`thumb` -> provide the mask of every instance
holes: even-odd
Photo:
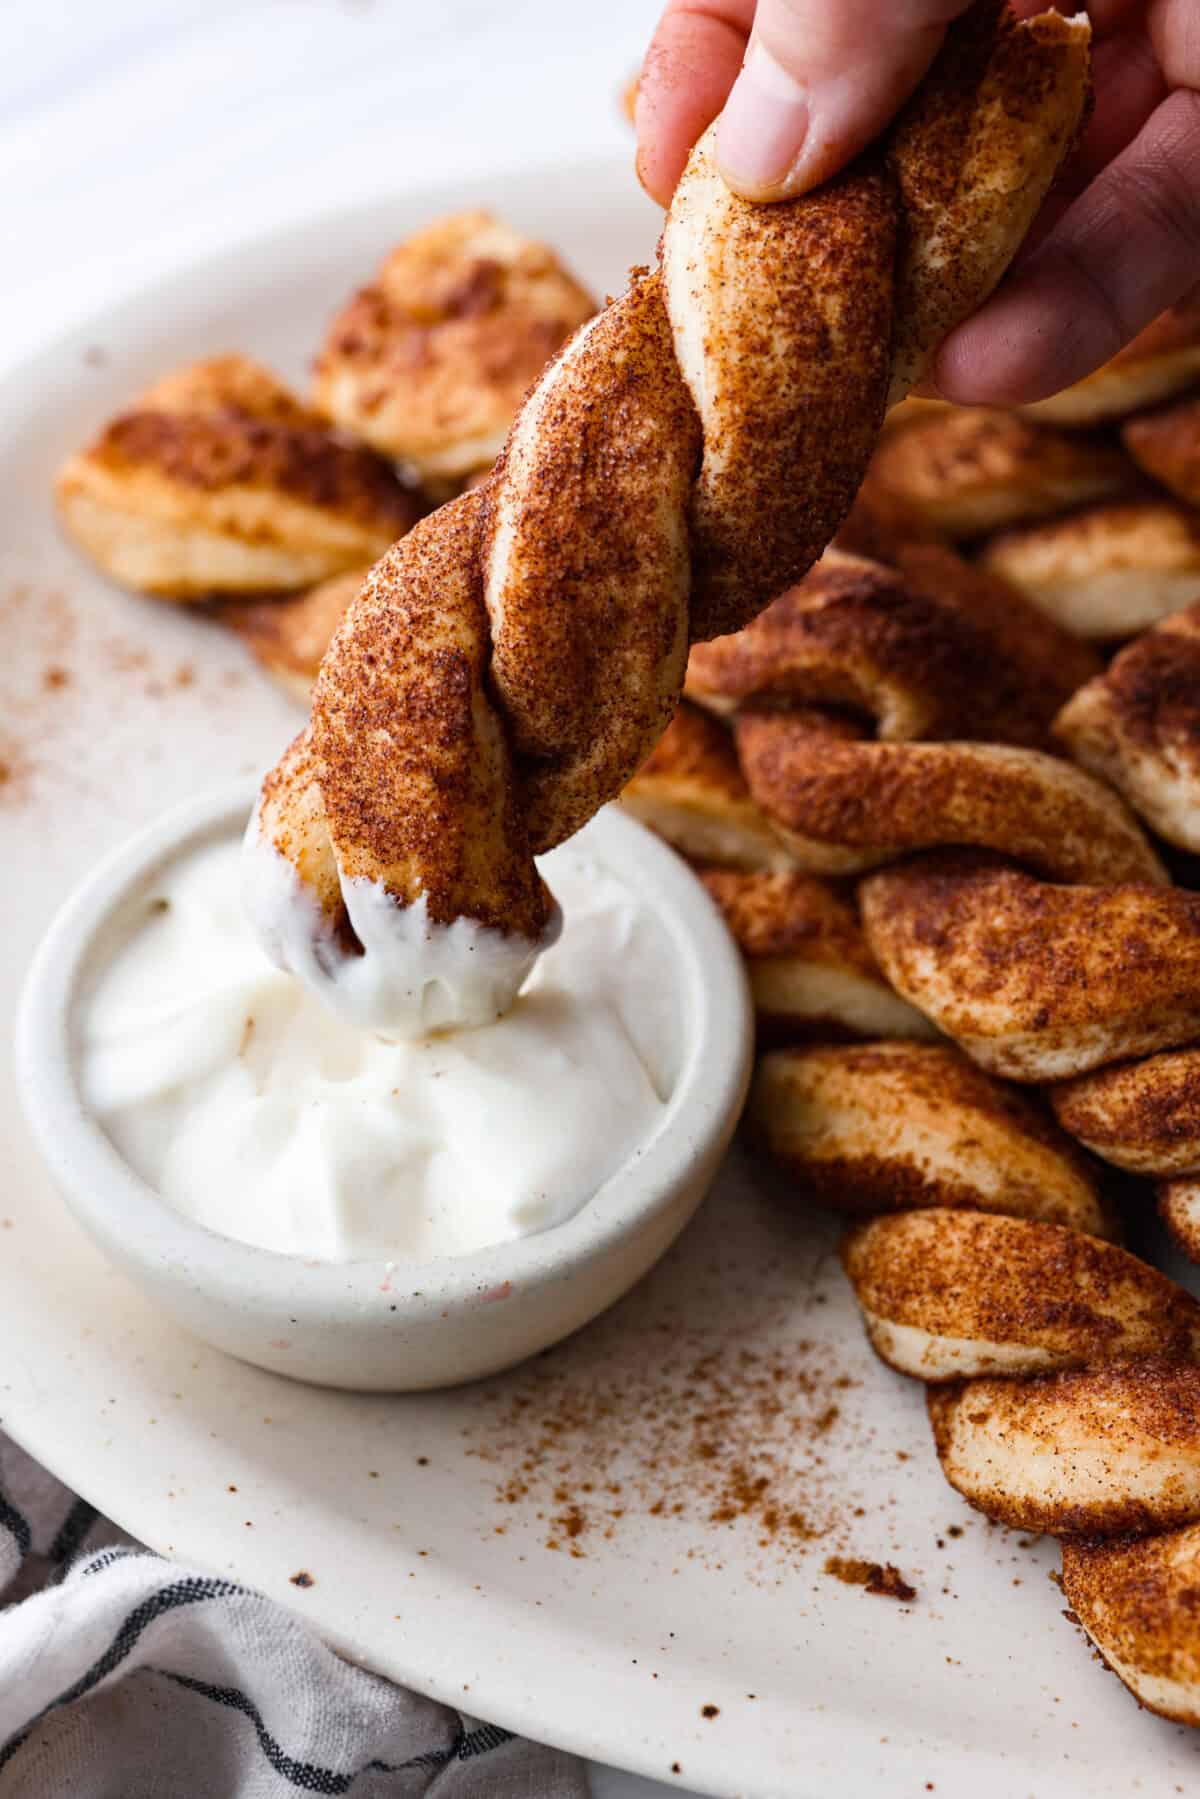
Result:
[[[717,159],[727,185],[747,199],[765,201],[795,197],[832,176],[882,130],[915,88],[937,53],[947,24],[967,9],[968,0],[759,0],[745,60],[727,101],[718,126]]]

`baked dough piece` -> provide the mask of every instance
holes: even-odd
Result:
[[[1137,634],[1187,605],[1200,594],[1200,514],[1163,496],[1100,503],[1053,520],[1004,532],[982,546],[979,565],[1005,578],[1065,629],[1097,641],[1114,641]]]
[[[894,743],[864,739],[831,715],[763,711],[743,713],[735,722],[739,758],[751,793],[802,868],[811,873],[849,873],[871,868],[915,851],[946,845],[969,845],[1004,853],[1060,881],[1154,878],[1162,871],[1134,816],[1106,786],[1058,757],[992,742]]]
[[[296,699],[307,705],[323,657],[344,614],[361,587],[369,570],[364,567],[335,577],[297,595],[273,601],[233,602],[220,609],[220,621],[244,640],[266,672]]]
[[[856,1214],[931,1207],[964,1208],[1039,1219],[1102,1236],[1115,1235],[1115,1226],[1087,1160],[1032,1099],[987,1077],[953,1046],[882,1041],[857,1045],[782,1049],[760,1059],[747,1115],[758,1138],[808,1195],[836,1210]]]
[[[1135,1173],[1168,1176],[1200,1171],[1200,1048],[1185,1048],[1107,1067],[1052,1087],[1050,1097],[1060,1124],[1096,1154],[1115,1165]]]
[[[701,867],[697,872],[718,906],[744,958],[755,1006],[760,1042],[781,1043],[799,1039],[885,1036],[923,1038],[935,1035],[930,1023],[887,985],[867,947],[851,900],[829,883],[794,872],[753,872]]]
[[[699,450],[698,424],[674,360],[658,275],[643,276],[576,334],[526,399],[492,478],[481,491],[485,600],[492,638],[489,674],[514,752],[521,762],[528,835],[535,854],[547,850],[573,833],[631,780],[667,727],[678,704],[687,658],[690,573],[686,510]]]
[[[704,456],[692,506],[693,551],[692,634],[697,641],[736,630],[811,566],[847,512],[888,406],[899,401],[922,375],[942,338],[991,292],[1018,248],[1082,121],[1088,81],[1089,28],[1052,12],[1017,22],[1002,0],[978,0],[948,31],[934,63],[884,141],[842,174],[798,201],[755,207],[730,194],[716,169],[714,125],[694,149],[672,203],[662,239],[662,264],[678,362],[704,427]]]
[[[1096,499],[1121,493],[1135,484],[1134,470],[1118,448],[1100,438],[1055,431],[1012,414],[983,408],[965,408],[925,415],[884,435],[864,483],[869,497],[877,491],[918,516],[928,529],[957,540],[972,539],[1029,520],[1050,516]]]
[[[793,861],[778,835],[750,797],[728,730],[685,702],[641,770],[627,785],[621,797],[624,807],[691,860],[741,870],[790,870]]]
[[[670,208],[662,240],[663,274],[678,366],[695,404],[703,432],[703,460],[691,503],[692,576],[691,635],[698,641],[738,630],[815,563],[850,506],[882,422],[888,378],[897,228],[897,194],[877,156],[866,158],[798,203],[752,206],[730,192],[715,166],[715,125],[693,151]]]
[[[1147,1709],[1185,1725],[1200,1725],[1200,1637],[1196,1625],[1197,1594],[1200,1590],[1200,1524],[1158,1535],[1111,1542],[1067,1541],[1062,1550],[1063,1590],[1073,1613],[1109,1667]]]
[[[1189,396],[1157,410],[1129,419],[1123,428],[1122,437],[1127,449],[1139,467],[1190,506],[1200,507],[1200,396]]]
[[[1160,1356],[1023,1379],[983,1378],[929,1389],[928,1408],[943,1472],[954,1487],[992,1519],[1021,1531],[1093,1536],[1168,1529],[1200,1520],[1200,1366]]]
[[[316,406],[339,426],[412,469],[427,483],[457,483],[495,460],[525,391],[572,332],[596,310],[593,300],[548,247],[527,238],[485,211],[466,211],[435,220],[391,250],[372,284],[356,293],[332,322],[318,360],[314,394]]]
[[[480,495],[467,494],[438,510],[374,567],[335,635],[314,691],[311,736],[320,764],[320,789],[342,883],[363,879],[380,887],[398,910],[420,903],[430,924],[448,925],[464,915],[486,928],[536,939],[547,929],[549,899],[528,855],[520,787],[508,743],[486,695],[491,638],[475,568],[465,549],[478,538]]]
[[[129,411],[114,418],[91,445],[71,456],[59,473],[54,492],[67,534],[114,580],[135,590],[184,601],[219,595],[289,592],[373,561],[410,528],[423,510],[419,500],[371,451],[341,442],[267,370],[242,356],[230,355],[180,369],[149,388]]]
[[[1200,852],[1200,607],[1200,603],[1172,616],[1123,650],[1105,672],[1080,689],[1058,715],[1054,731],[1076,762],[1111,783],[1162,838],[1182,849]]]
[[[896,1370],[929,1381],[994,1374],[1023,1375],[1152,1354],[1195,1359],[1200,1350],[1200,1304],[1163,1274],[1116,1245],[1056,1224],[975,1211],[918,1210],[882,1216],[854,1228],[846,1239],[842,1257],[875,1351]]]
[[[859,887],[867,940],[892,984],[985,1069],[1020,1081],[1060,1080],[1112,1062],[1189,1044],[1200,1036],[1200,894],[1142,880],[1091,886],[1051,885],[992,857],[943,851],[870,874]]]
[[[1161,1218],[1180,1249],[1194,1262],[1200,1263],[1200,1174],[1173,1179],[1162,1183],[1159,1189],[1159,1210]]]
[[[895,543],[893,566],[830,548],[802,581],[779,597],[742,631],[692,647],[685,685],[688,697],[722,715],[747,706],[835,708],[872,721],[879,738],[892,741],[921,737],[984,736],[1033,745],[1046,745],[1051,721],[1064,700],[1102,666],[1093,652],[1043,617],[1005,582],[970,565],[945,545]]]

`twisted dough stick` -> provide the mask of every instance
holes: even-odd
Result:
[[[1018,25],[999,0],[976,0],[882,148],[812,197],[757,209],[731,196],[714,172],[710,136],[694,151],[665,225],[661,271],[644,275],[576,336],[529,395],[490,482],[427,520],[380,563],[334,639],[317,685],[310,729],[268,779],[249,837],[251,906],[275,955],[372,1027],[396,1031],[478,1022],[506,1009],[543,942],[553,911],[531,859],[572,833],[636,771],[669,721],[681,687],[687,642],[738,626],[807,570],[836,528],[862,477],[888,399],[907,389],[947,330],[985,298],[1015,251],[1080,123],[1087,87],[1088,27],[1051,13]]]

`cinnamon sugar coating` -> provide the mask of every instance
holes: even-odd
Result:
[[[678,701],[687,653],[689,561],[685,514],[700,442],[698,423],[673,359],[657,275],[638,280],[574,339],[526,401],[497,470],[484,489],[486,570],[484,588],[492,641],[490,674],[521,771],[527,829],[534,852],[545,851],[572,834],[635,774],[667,727]]]
[[[1080,689],[1058,715],[1054,732],[1077,762],[1116,787],[1160,836],[1181,848],[1200,852],[1200,607],[1200,603],[1171,617],[1122,651],[1103,674]]]
[[[498,462],[464,511],[422,530],[372,574],[333,640],[314,698],[313,737],[340,874],[377,878],[401,905],[426,894],[436,922],[463,916],[525,934],[539,925],[544,903],[530,856],[564,839],[637,774],[669,722],[679,696],[687,644],[741,623],[809,569],[848,509],[879,429],[888,382],[980,299],[1011,256],[1062,158],[1087,96],[1086,27],[1053,20],[1016,25],[993,0],[980,0],[959,22],[889,145],[868,152],[842,177],[797,203],[757,208],[734,197],[716,175],[707,140],[695,150],[666,222],[658,274],[635,270],[629,290],[576,333],[525,397]],[[472,223],[408,247],[333,356],[324,357],[318,388],[330,412],[370,437],[372,429],[353,382],[344,412],[331,384],[391,355],[392,308],[420,311],[422,281],[437,295],[424,356],[447,312],[491,315],[482,275],[451,305],[438,287],[457,232],[477,251]],[[424,460],[426,473],[470,473],[458,442],[453,462]],[[951,162],[962,165],[950,191],[937,187]],[[913,196],[901,220],[899,192]]]
[[[899,186],[903,221],[895,298],[890,405],[895,404],[926,371],[932,353],[951,329],[977,308],[997,284],[1036,215],[1055,171],[1081,131],[1088,103],[1090,36],[1085,19],[1068,19],[1053,10],[1019,22],[1003,0],[978,0],[946,35],[934,64],[888,134],[888,159]]]
[[[1030,1374],[1150,1355],[1195,1359],[1200,1352],[1200,1305],[1162,1273],[1110,1242],[1056,1224],[968,1210],[917,1210],[880,1217],[851,1230],[842,1257],[876,1352],[899,1371],[932,1381],[987,1374]]]
[[[1103,438],[1058,432],[1010,413],[965,407],[924,416],[885,435],[867,475],[867,492],[880,492],[920,517],[927,528],[952,538],[969,539],[1130,490],[1136,483],[1135,470],[1119,449]]]
[[[966,844],[999,851],[1055,880],[1094,882],[1162,879],[1161,867],[1131,812],[1101,782],[1060,760],[1037,751],[992,743],[895,743],[855,740],[819,729],[808,714],[757,712],[739,716],[736,735],[741,762],[752,796],[780,832],[799,865],[813,872],[843,872],[868,868],[913,851]]]
[[[874,1036],[923,1037],[933,1033],[927,1021],[888,987],[868,949],[851,899],[831,884],[796,872],[744,871],[701,866],[697,872],[716,903],[745,960],[754,1002],[760,1043],[779,1043],[811,1038]]]
[[[425,897],[430,920],[441,925],[465,915],[488,927],[538,938],[547,924],[548,902],[529,852],[520,794],[506,739],[486,686],[491,635],[480,589],[478,549],[480,496],[473,492],[449,504],[421,524],[374,568],[335,636],[314,691],[311,731],[328,828],[342,876],[378,881],[401,906]]]
[[[1116,1224],[1102,1198],[1093,1167],[1034,1100],[986,1076],[952,1046],[894,1042],[780,1050],[760,1060],[747,1115],[757,1136],[806,1196],[842,1212],[857,1214],[932,1207],[963,1208],[1034,1218],[1102,1236],[1113,1236]]]
[[[1049,1093],[1059,1122],[1094,1152],[1115,1165],[1133,1172],[1167,1177],[1200,1170],[1200,1047],[1166,1051],[1135,1062],[1124,1062],[1060,1083]]]
[[[1193,1525],[1159,1535],[1106,1542],[1072,1541],[1063,1544],[1062,1587],[1073,1612],[1107,1664],[1147,1709],[1184,1724],[1200,1725],[1200,1636],[1195,1625],[1200,1596],[1200,1526]]]
[[[861,163],[802,200],[767,206],[753,205],[730,193],[717,171],[713,153],[714,126],[692,153],[672,205],[663,236],[663,269],[679,368],[692,393],[703,428],[704,458],[692,502],[692,637],[699,641],[738,629],[812,565],[851,506],[882,422],[889,358],[898,202],[884,168]]]
[[[1019,1080],[1060,1080],[1111,1062],[1187,1044],[1200,1037],[1200,894],[1143,881],[1081,886],[1051,885],[991,857],[943,850],[867,876],[859,892],[867,939],[893,985],[988,1070]]]
[[[341,442],[266,370],[240,356],[226,356],[179,370],[149,388],[133,409],[112,420],[89,447],[69,458],[56,480],[56,500],[65,529],[107,573],[124,585],[164,597],[187,600],[221,594],[291,591],[371,561],[413,525],[423,509],[420,501],[371,451]]]
[[[373,283],[355,294],[331,323],[317,365],[314,396],[317,407],[342,428],[435,483],[460,480],[493,462],[526,390],[565,341],[595,310],[594,302],[548,247],[528,239],[484,211],[465,211],[433,221],[389,252]]]
[[[1070,692],[1100,666],[1092,653],[1041,618],[1004,584],[970,567],[950,549],[912,544],[897,551],[901,567],[891,567],[837,550],[828,550],[802,582],[782,594],[742,632],[692,647],[685,686],[689,697],[719,713],[746,705],[835,707],[869,719],[881,739],[992,735],[1008,741],[1044,744],[1055,712]]]
[[[325,926],[348,933],[336,861],[328,827],[320,783],[321,765],[313,745],[310,727],[297,736],[261,785],[258,809],[259,840],[289,864],[306,893],[311,897]]]
[[[1158,1192],[1160,1216],[1169,1233],[1183,1253],[1193,1261],[1200,1263],[1200,1175],[1189,1175],[1165,1181],[1159,1186]]]
[[[1022,1379],[985,1378],[928,1389],[928,1409],[945,1478],[973,1505],[993,1519],[1017,1530],[1092,1537],[1167,1530],[1200,1520],[1200,1368],[1192,1362],[1154,1356]]]

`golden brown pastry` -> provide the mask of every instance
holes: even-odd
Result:
[[[149,388],[130,410],[112,420],[89,447],[72,455],[60,471],[54,492],[66,532],[111,578],[128,588],[170,599],[191,600],[218,595],[290,592],[373,561],[410,528],[423,510],[417,497],[370,451],[341,442],[268,371],[243,356],[229,355],[180,369]]]
[[[1200,592],[1200,515],[1163,496],[1101,503],[1047,522],[1007,531],[990,540],[980,551],[980,566],[1002,576],[1068,631],[1099,641],[1122,639],[1153,625],[1193,601]]]
[[[1164,840],[1181,848],[1200,852],[1200,603],[1170,617],[1123,650],[1104,673],[1081,688],[1060,712],[1054,732],[1076,762],[1109,782]]]
[[[942,338],[992,291],[1020,243],[1080,125],[1088,59],[1087,29],[1052,12],[1019,24],[999,0],[981,0],[948,31],[940,53],[881,148],[800,202],[756,208],[732,196],[716,171],[712,127],[694,151],[673,201],[663,236],[663,265],[678,362],[701,418],[706,451],[691,510],[696,572],[692,600],[692,636],[699,640],[736,630],[812,564],[850,505],[885,414],[922,375]]]
[[[427,483],[455,483],[492,464],[525,392],[573,331],[595,311],[593,300],[548,247],[527,238],[485,211],[466,211],[435,220],[391,250],[372,284],[357,293],[331,323],[318,360],[314,396],[317,407],[338,426],[412,469]]]
[[[1069,434],[1034,424],[1014,414],[980,408],[966,408],[925,416],[886,434],[875,455],[865,484],[869,496],[877,491],[917,514],[928,528],[953,539],[970,539],[1126,491],[1136,483],[1133,469],[1119,449],[1102,439]]]
[[[892,129],[887,145],[889,166],[898,186],[903,221],[897,272],[888,407],[896,405],[927,373],[934,353],[949,331],[975,310],[999,282],[1040,208],[1055,170],[1073,146],[1084,121],[1090,57],[1089,33],[1083,16],[1068,19],[1052,9],[1017,22],[1005,0],[979,0],[948,30],[939,54]]]
[[[1066,697],[1101,668],[1095,654],[1040,615],[1002,580],[974,568],[946,546],[897,542],[894,567],[837,549],[828,549],[804,580],[781,595],[741,632],[692,646],[685,685],[689,698],[722,715],[743,707],[832,707],[870,721],[883,740],[955,736],[989,736],[1020,743],[1047,745],[1050,722]]]
[[[1193,1525],[1160,1535],[1108,1542],[1068,1541],[1062,1546],[1062,1588],[1072,1611],[1106,1663],[1146,1709],[1184,1724],[1200,1725],[1200,1637],[1196,1625],[1196,1596],[1200,1588],[1200,1526]]]
[[[1122,431],[1122,439],[1129,453],[1140,468],[1190,506],[1200,506],[1200,396],[1189,396],[1157,410],[1128,419]]]
[[[983,1378],[928,1389],[928,1406],[938,1454],[947,1479],[974,1507],[1016,1530],[1092,1537],[1167,1530],[1200,1520],[1200,1366],[1157,1356],[1023,1379]]]
[[[1097,1155],[1130,1172],[1167,1176],[1200,1170],[1200,1047],[1168,1051],[1134,1062],[1124,1062],[1060,1083],[1051,1089],[1050,1097],[1060,1123]]]
[[[620,798],[624,807],[691,860],[741,870],[789,870],[793,862],[782,841],[750,797],[728,730],[685,701],[647,761],[625,788]]]
[[[932,1207],[963,1208],[1034,1218],[1102,1236],[1114,1235],[1114,1223],[1087,1160],[1029,1097],[987,1077],[950,1045],[882,1042],[778,1050],[760,1059],[747,1115],[755,1134],[806,1195],[836,1210],[857,1214]]]
[[[700,416],[705,452],[692,500],[690,525],[694,562],[690,634],[699,641],[738,630],[814,563],[849,508],[881,427],[889,374],[897,220],[895,196],[882,166],[858,164],[799,203],[752,207],[728,190],[715,165],[713,125],[693,152],[670,208],[662,242],[664,280],[678,366]]]
[[[924,595],[910,590],[895,570],[837,550],[828,550],[802,582],[785,591],[742,631],[692,646],[684,689],[690,699],[721,715],[745,706],[837,707],[873,720],[881,738],[910,738],[937,730],[959,711],[963,682],[973,676],[980,686],[985,671],[978,634],[955,630],[955,623]]]
[[[864,926],[871,948],[892,984],[984,1068],[1019,1081],[1067,1079],[1101,1065],[1190,1043],[1200,1037],[1200,895],[1145,879],[1070,886],[1050,884],[996,858],[940,851],[871,874],[859,888]]]
[[[930,1382],[997,1374],[1024,1375],[1154,1354],[1195,1359],[1200,1352],[1200,1305],[1166,1276],[1114,1244],[1056,1224],[975,1211],[917,1210],[879,1217],[850,1231],[842,1256],[874,1350],[895,1369]]]
[[[740,763],[752,796],[779,833],[800,868],[813,873],[846,873],[868,869],[915,851],[948,845],[969,845],[1002,852],[1056,880],[1071,881],[1162,879],[1162,870],[1134,817],[1106,785],[1061,759],[1034,750],[993,743],[890,743],[852,735],[845,723],[808,712],[763,712],[739,714],[735,730]]]
[[[319,667],[337,627],[369,571],[364,567],[334,577],[302,593],[274,601],[232,602],[221,609],[220,621],[245,641],[261,665],[287,692],[307,706]]]
[[[889,988],[868,951],[852,902],[828,883],[796,872],[744,871],[703,866],[696,871],[719,908],[745,960],[761,1042],[779,1043],[814,1037],[877,1036],[930,1037],[934,1027]]]
[[[1194,1262],[1200,1263],[1200,1175],[1188,1175],[1163,1182],[1159,1188],[1159,1210],[1161,1218],[1180,1249]]]
[[[675,364],[657,274],[641,278],[578,333],[527,399],[491,481],[484,490],[483,589],[492,639],[489,675],[512,747],[522,763],[524,811],[535,854],[567,838],[632,779],[668,726],[678,703],[687,658],[689,559],[686,513],[699,447],[697,422]],[[619,494],[613,494],[613,455],[621,462]]]

